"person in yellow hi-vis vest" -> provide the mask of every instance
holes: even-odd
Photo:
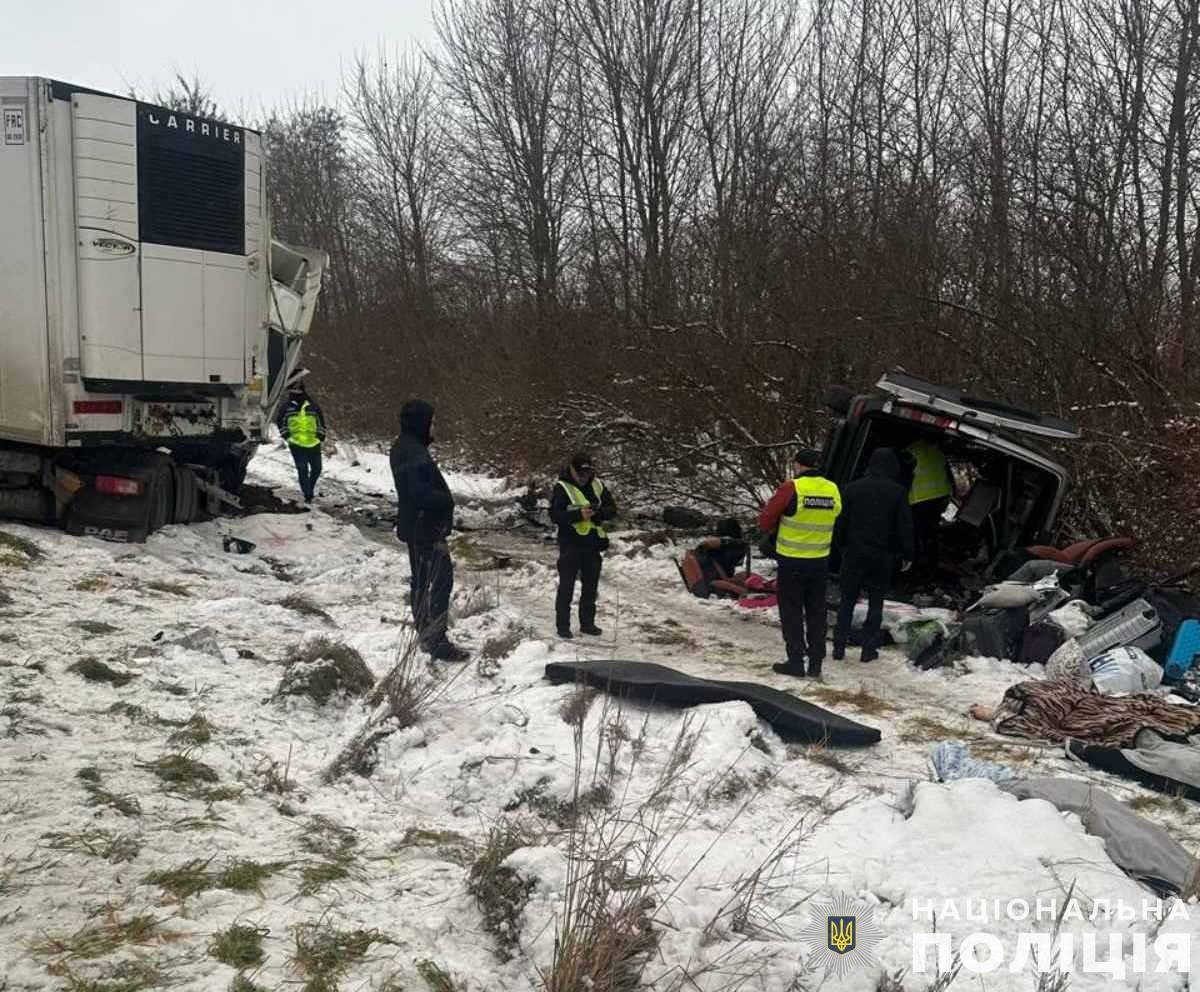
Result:
[[[293,386],[278,418],[278,426],[284,439],[288,444],[297,470],[299,486],[306,504],[310,504],[315,496],[315,488],[322,471],[321,447],[326,437],[326,426],[321,408],[309,397],[305,385],[301,382]]]
[[[579,606],[580,632],[585,635],[600,636],[602,632],[595,622],[602,553],[609,543],[603,524],[616,516],[616,505],[610,490],[596,478],[592,458],[587,452],[577,452],[563,470],[552,491],[550,499],[550,517],[558,527],[558,583],[555,606],[557,633],[560,638],[572,639],[570,616],[576,581],[581,583]]]
[[[938,446],[927,440],[919,439],[904,449],[907,462],[912,474],[908,497],[912,513],[915,545],[915,564],[918,572],[931,573],[936,570],[939,554],[938,532],[942,517],[954,492],[953,478],[946,456]]]
[[[777,673],[800,677],[820,677],[826,648],[827,606],[826,600],[830,554],[836,521],[841,511],[841,497],[837,485],[820,473],[821,452],[803,448],[795,454],[794,478],[782,484],[759,514],[759,526],[766,533],[775,533],[774,551],[778,564],[777,592],[782,630],[787,652],[786,662],[772,666]]]

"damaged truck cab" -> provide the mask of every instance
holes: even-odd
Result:
[[[824,473],[841,486],[862,475],[872,452],[881,446],[901,451],[920,440],[931,442],[944,453],[955,481],[955,494],[942,522],[942,544],[947,562],[979,572],[992,567],[1001,556],[1033,545],[1049,543],[1070,481],[1067,470],[1037,447],[1039,441],[1070,441],[1080,437],[1078,429],[1061,419],[968,395],[956,389],[930,383],[904,373],[884,374],[872,392],[857,395],[840,388],[833,391],[827,404],[840,419],[825,442]]]

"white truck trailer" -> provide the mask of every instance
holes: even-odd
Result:
[[[248,461],[283,396],[313,314],[326,257],[322,252],[285,246],[271,237],[262,139],[255,131],[44,78],[0,77],[0,457],[0,517],[61,524],[70,532],[136,542],[167,522],[189,522],[238,490]]]

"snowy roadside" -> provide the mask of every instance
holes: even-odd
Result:
[[[631,940],[653,927],[643,982],[652,989],[817,988],[822,977],[803,973],[805,904],[844,891],[875,905],[878,965],[821,987],[869,990],[912,963],[912,900],[1047,900],[1073,889],[1092,901],[1139,903],[1151,894],[1121,873],[1075,819],[1038,800],[1020,802],[980,779],[944,785],[928,782],[927,744],[948,736],[972,742],[974,752],[1029,774],[1085,777],[1139,806],[1195,851],[1200,829],[1186,806],[1067,761],[1058,750],[997,740],[962,715],[971,702],[992,702],[1029,672],[1013,664],[975,660],[964,673],[914,672],[892,651],[873,667],[829,663],[824,685],[798,685],[769,672],[780,651],[775,618],[694,599],[681,589],[668,546],[618,540],[602,585],[601,643],[549,641],[553,572],[550,548],[527,539],[513,568],[472,571],[508,539],[481,534],[462,538],[454,634],[480,658],[444,684],[420,721],[385,741],[373,776],[324,781],[323,773],[369,714],[359,701],[272,700],[293,646],[321,635],[354,648],[377,679],[389,671],[406,641],[406,556],[319,509],[311,514],[261,515],[160,531],[145,546],[115,546],[6,523],[0,532],[34,544],[35,556],[12,551],[0,567],[0,989],[242,988],[500,990],[543,989],[563,911],[578,897],[579,847],[621,855],[624,877],[605,883],[614,906],[634,895],[648,900],[624,919]],[[884,730],[882,744],[858,751],[787,745],[740,702],[683,711],[583,697],[541,679],[546,662],[579,656],[652,659],[703,676],[762,680]],[[365,499],[391,496],[386,454],[358,445],[327,459],[327,479]],[[505,481],[452,472],[448,480],[479,526],[504,520]],[[265,447],[249,480],[296,496],[287,451]],[[478,900],[480,865],[500,850],[520,898]],[[986,976],[988,990],[1036,989],[1036,975],[1001,972]],[[1100,918],[1077,927],[1128,942],[1130,923]],[[1182,989],[1183,975],[1131,976],[1128,988]],[[1076,975],[1072,989],[1114,988],[1111,977]],[[944,920],[938,930],[962,937],[980,928],[968,920]],[[108,665],[115,678],[85,664],[97,682],[69,669],[88,657]],[[250,555],[222,551],[227,534],[256,543]],[[933,975],[910,975],[894,988],[925,990]],[[1200,935],[1200,910],[1170,925]],[[1002,923],[991,932],[1011,939],[1020,924]],[[964,973],[951,988],[978,987],[979,978]],[[236,936],[250,945],[240,957],[226,946]]]

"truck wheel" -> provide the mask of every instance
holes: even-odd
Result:
[[[186,524],[194,521],[198,509],[198,489],[195,476],[192,470],[185,466],[174,465],[173,469],[174,481],[174,508],[173,519],[175,523]]]
[[[172,522],[175,502],[175,480],[172,464],[164,458],[154,463],[149,474],[150,506],[148,526],[148,533],[152,533]]]

